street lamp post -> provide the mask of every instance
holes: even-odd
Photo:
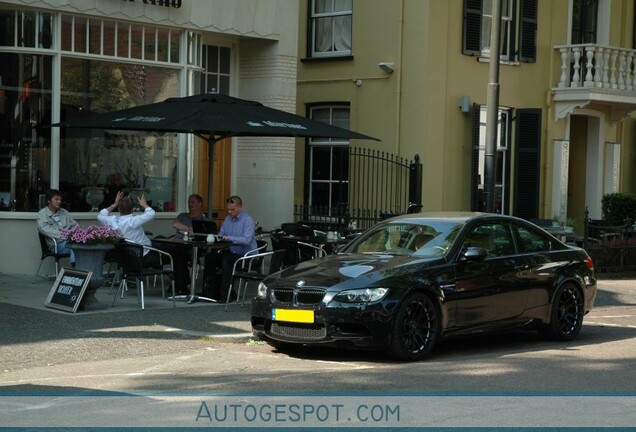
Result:
[[[485,153],[484,178],[484,188],[485,212],[495,212],[495,188],[496,170],[497,134],[499,99],[499,62],[500,54],[499,49],[501,14],[501,0],[494,0],[492,3],[492,16],[490,46],[489,80],[487,92],[486,144]]]

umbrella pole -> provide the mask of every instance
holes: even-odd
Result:
[[[213,191],[214,181],[213,177],[214,173],[214,149],[217,139],[215,139],[213,135],[208,140],[208,159],[209,163],[208,170],[208,191],[207,195],[208,203],[208,215],[207,215],[209,219],[214,219],[213,212],[213,198],[214,196]]]

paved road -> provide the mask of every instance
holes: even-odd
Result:
[[[528,331],[442,342],[429,360],[416,363],[391,362],[383,353],[346,351],[330,349],[304,349],[291,352],[280,352],[250,338],[247,309],[234,308],[226,314],[220,305],[200,307],[122,312],[87,315],[68,315],[0,303],[0,418],[3,410],[2,395],[20,393],[29,395],[92,394],[96,391],[112,394],[169,394],[162,402],[187,406],[178,420],[194,426],[200,403],[187,400],[189,395],[316,394],[347,394],[374,395],[387,392],[405,394],[567,394],[634,394],[636,388],[636,282],[632,280],[604,280],[600,284],[596,307],[586,318],[582,333],[575,341],[566,343],[546,342],[536,332]],[[624,421],[625,415],[634,417],[634,400],[621,403],[607,402],[608,409],[600,408],[604,401],[594,401],[592,406],[608,418],[634,425],[636,418]],[[66,399],[52,412],[84,406],[84,400],[73,405]],[[32,403],[22,402],[18,411],[33,413]],[[540,421],[524,420],[525,425],[546,426]],[[446,418],[437,424],[454,426]],[[463,401],[457,401],[458,406],[467,406]],[[97,419],[95,425],[105,425]]]
[[[282,353],[249,338],[248,310],[235,307],[227,314],[218,306],[123,312],[98,315],[67,315],[0,304],[0,340],[2,347],[0,362],[0,386],[16,390],[26,388],[53,389],[57,387],[127,391],[258,391],[311,389],[315,391],[369,391],[397,389],[407,391],[636,391],[636,369],[629,366],[636,356],[636,283],[632,280],[606,280],[601,282],[595,309],[586,318],[584,328],[578,339],[569,343],[546,342],[534,332],[519,332],[471,339],[450,341],[440,344],[432,358],[424,362],[405,364],[388,360],[382,353],[352,352],[321,348]]]

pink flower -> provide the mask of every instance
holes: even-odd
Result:
[[[116,243],[122,239],[123,237],[120,232],[107,225],[90,225],[86,227],[76,226],[68,230],[62,230],[61,235],[62,239],[66,240],[70,243],[87,244],[87,245],[105,243]]]

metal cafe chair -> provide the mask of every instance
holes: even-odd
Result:
[[[327,255],[326,251],[324,249],[322,244],[312,244],[305,242],[298,241],[299,248],[298,248],[301,260],[302,261],[306,260],[311,259],[321,258]]]
[[[245,298],[247,291],[247,286],[250,281],[260,282],[270,275],[280,270],[282,266],[283,261],[286,251],[282,249],[241,257],[234,264],[232,276],[226,297],[225,311],[227,311],[233,289],[237,280],[238,282],[236,293],[236,302],[240,301],[241,307],[243,307]],[[267,259],[269,259],[269,263],[265,264]]]
[[[59,272],[59,263],[60,259],[70,257],[70,253],[57,253],[58,247],[57,240],[54,238],[42,233],[38,231],[38,235],[41,248],[41,260],[39,264],[38,268],[32,280],[32,285],[38,276],[42,278],[47,279],[47,277],[40,275],[40,271],[42,264],[46,258],[51,257],[55,258],[55,275],[57,276]],[[53,245],[53,250],[50,249],[47,242],[47,238],[52,241]]]
[[[122,271],[121,281],[113,299],[112,306],[114,306],[117,296],[121,290],[122,299],[125,291],[127,288],[127,279],[135,279],[137,286],[137,293],[141,306],[141,310],[145,309],[144,294],[144,281],[147,277],[168,275],[171,279],[172,297],[173,307],[176,307],[174,276],[174,267],[172,258],[170,254],[164,251],[148,246],[127,241],[116,244],[117,253]],[[157,266],[148,266],[144,264],[144,250],[158,253],[160,257],[160,264]]]

